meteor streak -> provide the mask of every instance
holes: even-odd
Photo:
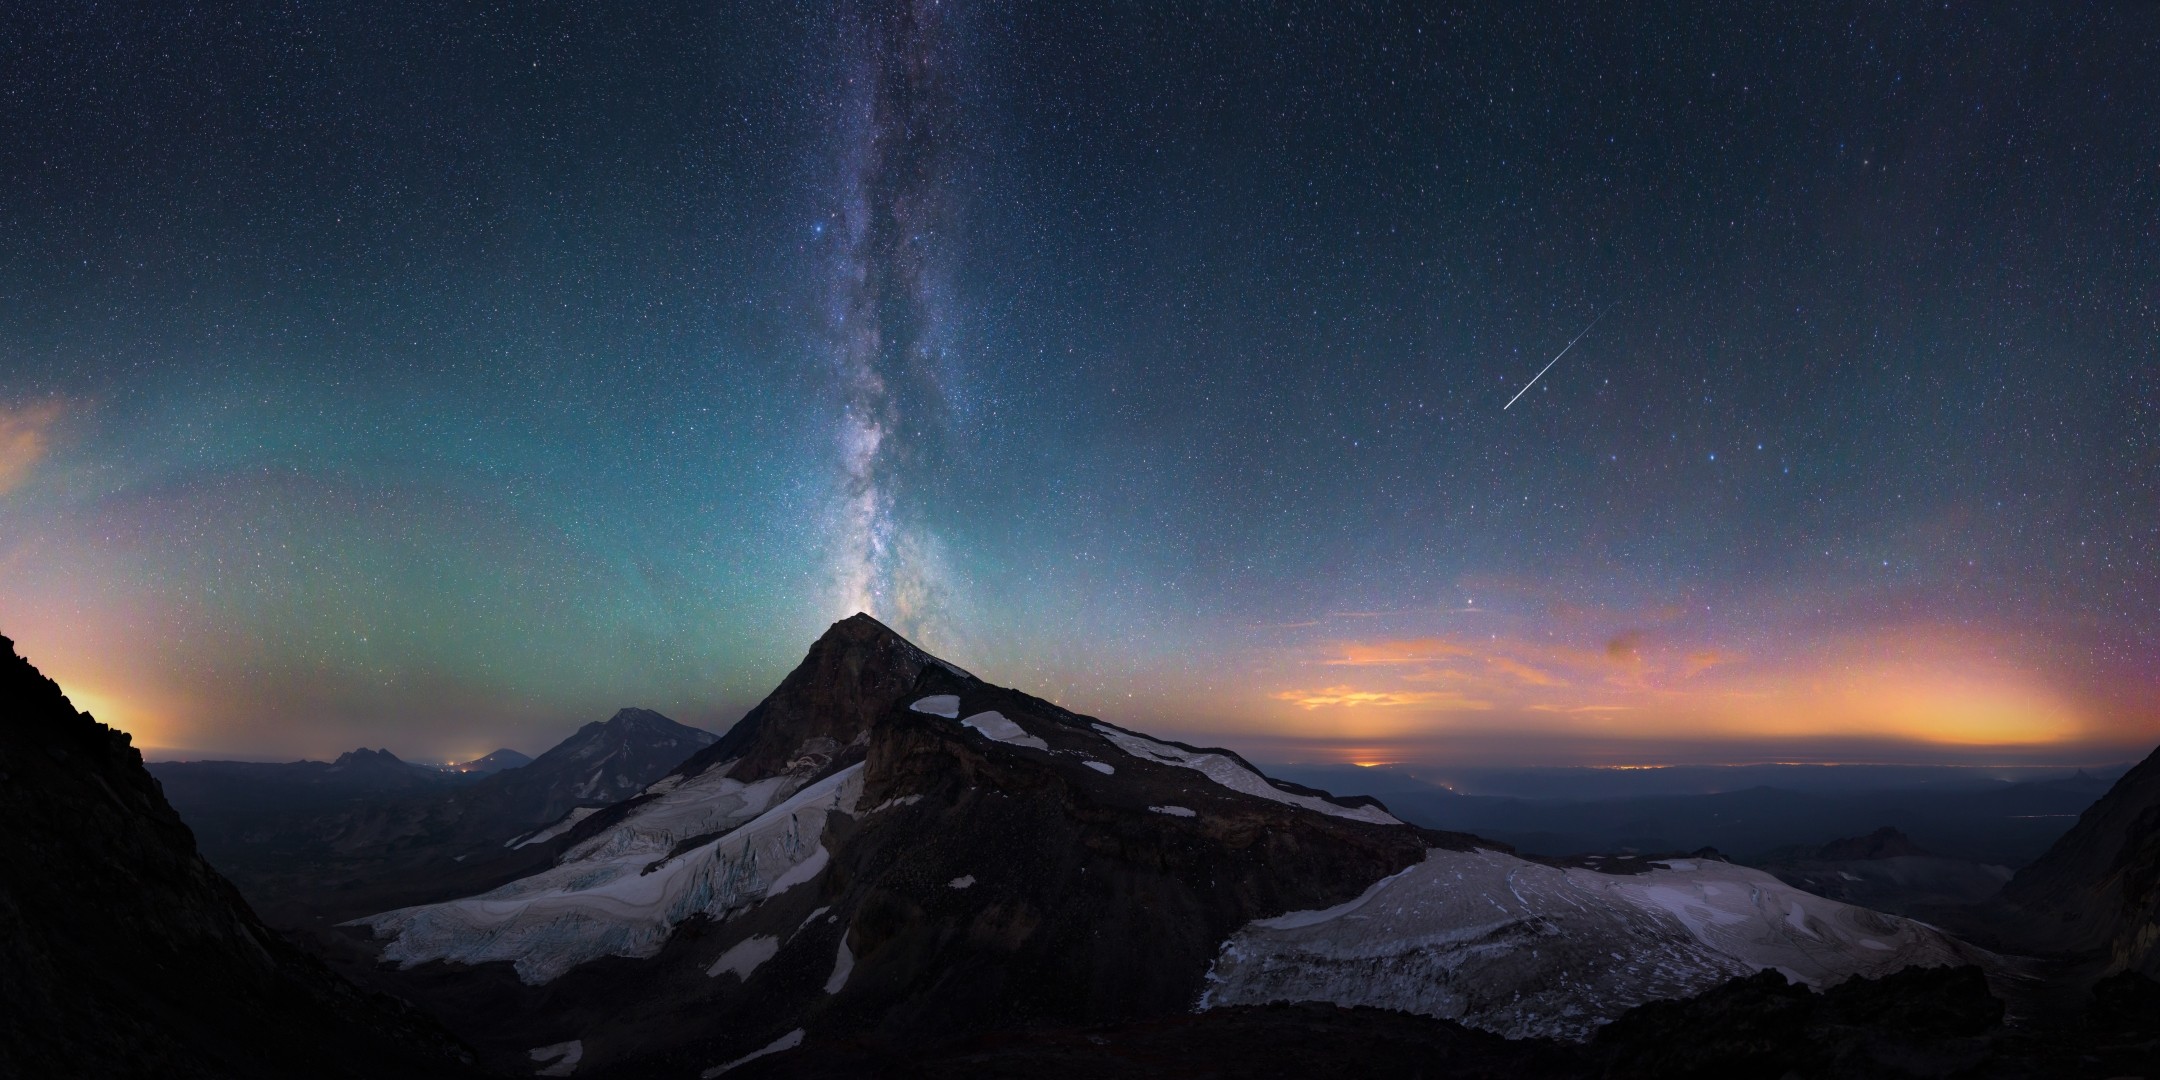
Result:
[[[1594,317],[1591,323],[1580,332],[1512,398],[1503,407],[1503,412],[1525,393],[1584,336],[1600,321],[1605,313],[1610,310],[1609,306]]]

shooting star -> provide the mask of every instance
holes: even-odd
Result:
[[[1580,332],[1505,405],[1503,411],[1510,407],[1525,393],[1584,336],[1595,326],[1610,309],[1609,304],[1606,309],[1600,311],[1586,327]]]

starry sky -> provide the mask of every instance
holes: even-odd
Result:
[[[828,622],[862,608],[984,677],[1159,734],[1234,746],[1258,760],[1539,764],[1784,761],[2097,762],[2143,755],[2160,735],[2160,79],[2160,9],[2148,4],[2009,5],[886,3],[55,4],[0,15],[0,634],[138,745],[189,756],[326,756],[362,743],[425,759],[546,745],[632,703],[719,731],[775,684]]]

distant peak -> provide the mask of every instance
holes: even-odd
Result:
[[[387,749],[371,749],[362,747],[342,754],[333,763],[339,765],[368,764],[405,764]]]
[[[1900,830],[1891,826],[1883,826],[1867,836],[1838,839],[1824,846],[1818,854],[1819,858],[1835,861],[1852,861],[1880,859],[1904,856],[1921,856],[1930,854]]]

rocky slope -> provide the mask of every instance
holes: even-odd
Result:
[[[1384,1076],[1511,1080],[1523,1077],[1688,1078],[1782,1077],[2101,1076],[2145,1061],[2118,1036],[2074,1050],[2060,1042],[2034,1041],[2003,1026],[2003,1009],[1976,968],[1910,968],[1879,980],[1855,979],[1819,994],[1770,972],[1730,981],[1691,999],[1642,1005],[1584,1042],[1503,1038],[1454,1023],[1388,1010],[1305,1004],[1238,1007],[1130,1024],[972,1038],[901,1056],[878,1054],[860,1045],[828,1044],[754,1060],[726,1073],[730,1080],[765,1078],[976,1078],[1024,1076],[1042,1080],[1118,1077],[1358,1078]]]
[[[1943,857],[1924,849],[1895,827],[1884,827],[1864,836],[1843,838],[1812,848],[1790,848],[1774,852],[1751,864],[1789,884],[1823,897],[1880,911],[1929,918],[1950,907],[1983,903],[1996,895],[2012,875],[2009,867]]]
[[[127,737],[76,711],[61,692],[0,639],[0,820],[0,864],[13,869],[0,877],[0,1076],[294,1077],[464,1076],[460,1048],[430,1022],[343,982],[265,927],[226,881],[197,855],[191,833],[166,801]]]
[[[1195,1008],[1305,1000],[1381,1005],[1514,1034],[1582,1035],[1636,1001],[1689,994],[1774,964],[1816,983],[1977,956],[1927,927],[1800,895],[1767,875],[1708,861],[1595,869],[1534,864],[1472,837],[1408,827],[1371,799],[1343,799],[1266,778],[1233,753],[1156,740],[984,682],[926,654],[865,615],[835,624],[780,687],[725,736],[635,797],[575,825],[551,867],[465,899],[388,910],[355,921],[346,956],[353,969],[428,1004],[504,1066],[544,1060],[567,1074],[716,1075],[735,1063],[845,1043],[903,1056],[942,1039],[1186,1015]]]
[[[2077,824],[2040,858],[2016,872],[1986,919],[2007,942],[2028,950],[2087,956],[2099,961],[2104,972],[2130,971],[2160,977],[2160,750],[2126,774],[2079,818]]]

